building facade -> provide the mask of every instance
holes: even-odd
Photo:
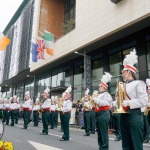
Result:
[[[85,74],[85,57],[90,55],[90,64],[89,71],[91,74],[90,78],[91,90],[97,90],[102,76],[104,72],[109,72],[112,74],[113,78],[109,85],[109,90],[111,94],[115,94],[116,84],[117,79],[121,81],[121,77],[122,63],[125,56],[127,54],[135,48],[138,56],[138,69],[137,78],[144,80],[149,77],[150,79],[150,1],[144,0],[122,0],[115,4],[110,0],[96,0],[92,1],[82,0],[34,0],[27,3],[21,11],[22,13],[18,17],[15,22],[12,22],[13,28],[12,30],[9,26],[5,29],[7,35],[12,36],[11,41],[11,45],[9,45],[6,51],[1,54],[2,60],[1,64],[6,67],[1,68],[1,84],[4,96],[8,96],[15,93],[23,99],[25,90],[29,90],[31,93],[31,97],[35,98],[39,92],[42,93],[47,86],[51,89],[51,95],[56,95],[61,96],[62,92],[64,92],[68,85],[72,85],[72,96],[74,100],[80,100],[84,94],[87,80],[87,74]],[[31,51],[31,43],[36,41],[39,38],[43,38],[43,34],[44,30],[51,32],[55,36],[54,51],[54,55],[51,56],[44,53],[44,59],[36,61],[36,63],[31,61],[32,54]],[[25,22],[21,23],[22,18],[26,18]],[[9,62],[9,66],[5,66],[5,62]],[[16,56],[18,62],[13,60]],[[7,88],[6,84],[10,87],[11,91]],[[16,49],[13,41],[16,41]],[[22,24],[25,26],[22,30]],[[73,52],[77,51],[78,55]],[[22,17],[26,15],[30,17]],[[26,33],[26,35],[22,35],[22,33]]]

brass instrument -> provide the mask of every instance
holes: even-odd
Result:
[[[63,107],[64,99],[62,98],[60,98],[58,103],[58,107],[57,110],[60,111],[61,111],[62,105]]]
[[[117,82],[117,85],[116,94],[118,98],[117,99],[118,108],[116,109],[114,113],[126,113],[128,112],[124,111],[122,104],[124,99],[127,99],[127,97],[124,83],[122,82]]]
[[[87,101],[85,99],[85,98],[84,96],[81,100],[82,104],[83,104],[83,108],[88,110],[92,110],[92,108],[91,103],[93,103],[89,101],[91,100]],[[85,102],[88,102],[88,105],[85,106],[84,103]]]
[[[92,108],[95,107],[97,108],[95,109],[99,109],[99,105],[94,102],[93,98],[97,96],[98,95],[93,94],[90,98],[90,104]]]
[[[147,116],[150,110],[150,106],[147,106],[145,111],[144,114],[146,116]],[[148,98],[148,103],[150,103],[150,94]]]
[[[42,113],[42,108],[41,107],[43,104],[43,100],[41,100],[39,104],[40,108],[41,109],[37,112]]]

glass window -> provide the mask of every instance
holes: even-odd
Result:
[[[57,75],[53,75],[55,76],[52,76],[52,85],[50,86],[55,87],[56,87],[57,79]]]
[[[121,74],[122,66],[122,54],[120,51],[119,53],[115,53],[109,56],[110,68],[110,74],[113,76],[117,76]]]
[[[57,79],[57,86],[64,86],[63,82],[64,84],[64,73],[62,72],[63,73],[59,73]]]
[[[147,62],[148,72],[148,76],[150,79],[150,42],[148,42],[147,45]]]
[[[50,87],[50,79],[52,78],[49,77],[47,78],[45,78],[45,88],[48,87]]]
[[[93,77],[92,81],[98,80],[101,79],[101,78],[103,74],[103,63],[102,59],[100,59],[92,61],[92,77]]]
[[[30,87],[30,97],[33,98],[34,92],[34,82],[33,82],[29,85]]]
[[[44,89],[45,91],[45,86],[44,79],[40,79],[39,82],[39,92],[42,93],[43,93]]]
[[[74,100],[80,100],[82,95],[83,90],[81,89],[85,89],[81,87],[83,87],[84,80],[83,76],[84,72],[84,69],[82,63],[81,65],[77,66],[74,67]]]
[[[65,79],[65,85],[63,86],[69,86],[70,84],[70,69],[66,70],[64,72],[64,79],[65,77],[64,81]]]

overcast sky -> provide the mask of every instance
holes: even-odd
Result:
[[[0,0],[0,31],[3,32],[3,31],[11,19],[18,8],[22,2],[24,0]]]

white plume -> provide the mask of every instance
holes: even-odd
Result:
[[[70,93],[72,91],[71,84],[67,89],[66,91]]]
[[[146,83],[148,87],[150,84],[150,79],[146,79]]]
[[[105,75],[103,75],[101,80],[102,82],[107,83],[111,81],[112,75],[109,73],[105,72],[104,71]]]
[[[89,88],[87,88],[86,92],[85,90],[85,95],[88,95],[89,93]]]
[[[135,63],[136,65],[138,61],[137,58],[136,51],[134,48],[134,50],[129,53],[131,54],[126,55],[125,60],[124,58],[123,65],[126,66],[128,64],[134,66]]]
[[[55,96],[55,99],[58,99],[58,96]]]

